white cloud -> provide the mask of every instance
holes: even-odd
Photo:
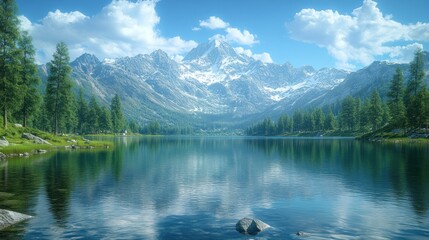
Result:
[[[251,33],[247,30],[241,30],[234,27],[230,27],[230,24],[215,16],[212,16],[205,20],[200,20],[199,27],[195,27],[191,30],[196,31],[201,30],[200,26],[201,27],[212,29],[224,29],[226,34],[227,35],[223,35],[217,34],[210,39],[215,38],[234,43],[241,45],[252,45],[258,42],[256,38],[257,36]]]
[[[260,54],[253,54],[251,50],[249,49],[245,49],[242,47],[237,47],[233,49],[239,54],[241,54],[252,58],[256,60],[258,60],[264,63],[273,63],[273,61],[269,53],[264,52]]]
[[[423,45],[418,43],[415,43],[404,46],[400,46],[392,47],[388,57],[390,57],[392,61],[400,63],[406,63],[410,62],[411,59],[413,59],[415,51],[418,49],[423,49]]]
[[[89,18],[80,12],[79,11],[75,11],[68,13],[63,13],[59,10],[58,9],[54,12],[49,12],[47,16],[43,19],[42,23],[45,25],[56,25],[54,24],[64,25],[79,22]]]
[[[247,30],[240,31],[239,29],[230,27],[226,29],[227,34],[226,37],[227,40],[243,45],[251,45],[257,43],[256,36],[252,34]]]
[[[30,31],[32,27],[32,24],[30,20],[24,16],[18,16],[18,18],[20,22],[20,26],[21,30],[26,31]]]
[[[228,27],[229,25],[230,24],[224,21],[218,17],[214,16],[210,16],[207,20],[201,20],[199,26],[211,29],[223,29]]]
[[[381,57],[386,56],[391,58],[387,60],[400,59],[406,61],[412,60],[403,58],[409,57],[407,53],[399,53],[403,51],[407,52],[422,44],[410,43],[406,46],[398,41],[428,41],[429,37],[429,23],[420,23],[408,25],[404,25],[393,20],[391,16],[383,16],[382,12],[377,8],[377,3],[372,0],[364,0],[362,6],[353,10],[352,15],[344,15],[332,10],[323,10],[319,11],[312,9],[303,9],[294,16],[294,20],[286,25],[293,39],[315,44],[328,50],[329,54],[333,56],[337,61],[337,66],[343,68],[354,68],[358,65],[366,65],[371,63],[377,56]]]
[[[177,36],[171,38],[167,38],[161,35],[157,27],[160,21],[155,9],[157,1],[138,1],[134,2],[125,0],[116,0],[107,5],[97,14],[93,16],[86,16],[78,11],[66,13],[57,10],[54,12],[49,12],[47,16],[37,23],[32,23],[24,16],[20,16],[21,24],[21,28],[29,31],[33,38],[33,42],[37,50],[37,60],[40,62],[46,62],[50,60],[55,49],[55,45],[60,41],[64,41],[68,44],[71,60],[86,52],[95,54],[98,58],[112,58],[126,56],[132,56],[141,53],[148,53],[158,49],[162,49],[171,55],[179,55],[188,51],[198,44],[193,41],[186,41]]]
[[[255,54],[254,53],[253,58],[260,61],[264,63],[273,63],[273,61],[269,53],[265,52],[264,52],[260,54]]]
[[[239,54],[242,54],[248,56],[248,57],[252,57],[253,53],[252,52],[250,49],[245,49],[242,47],[237,47],[233,49]]]

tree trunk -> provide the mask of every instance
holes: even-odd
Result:
[[[23,127],[27,127],[27,105],[25,101],[25,97],[24,96],[24,100],[23,113]]]
[[[58,118],[59,117],[55,116],[55,135],[58,135]]]
[[[3,108],[3,125],[6,130],[7,128],[7,109],[5,105]]]

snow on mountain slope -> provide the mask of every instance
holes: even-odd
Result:
[[[71,63],[73,74],[77,87],[81,87],[89,94],[95,94],[107,104],[115,94],[119,94],[122,100],[126,115],[144,123],[151,120],[156,120],[169,124],[183,123],[196,124],[203,122],[216,124],[216,121],[232,124],[242,121],[249,116],[271,111],[289,111],[294,108],[306,106],[313,100],[322,98],[329,92],[342,83],[349,73],[340,70],[327,68],[316,70],[310,66],[296,68],[287,63],[281,64],[263,63],[247,56],[236,52],[228,43],[220,40],[215,40],[201,44],[189,52],[181,62],[173,61],[162,49],[149,54],[113,59],[98,60],[94,55],[84,54]]]

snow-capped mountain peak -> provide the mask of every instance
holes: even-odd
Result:
[[[160,49],[152,53],[100,61],[94,55],[84,54],[71,63],[73,70],[73,78],[76,82],[75,86],[82,86],[88,95],[95,94],[107,104],[115,94],[119,94],[123,103],[125,114],[141,122],[156,120],[166,124],[174,124],[178,122],[195,124],[203,122],[217,124],[232,124],[251,120],[252,117],[273,116],[302,107],[331,103],[348,94],[366,94],[374,84],[382,84],[389,81],[398,66],[404,68],[403,73],[407,72],[407,64],[395,65],[375,63],[364,69],[351,73],[331,68],[325,68],[317,70],[310,66],[306,66],[297,68],[288,63],[282,64],[266,64],[236,52],[233,47],[224,41],[217,39],[199,45],[188,53],[182,62],[176,62]],[[41,66],[40,75],[46,75],[45,66]],[[426,62],[426,72],[429,67]]]
[[[187,62],[203,60],[207,61],[211,64],[217,64],[221,63],[223,59],[229,58],[238,59],[242,60],[244,58],[236,52],[233,47],[226,42],[219,39],[215,39],[208,42],[200,44],[195,48],[193,49],[185,56],[184,61],[189,61]]]

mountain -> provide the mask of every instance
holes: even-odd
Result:
[[[355,72],[350,73],[343,82],[338,85],[323,98],[322,104],[334,102],[337,99],[341,99],[349,95],[356,97],[365,97],[370,95],[372,89],[377,88],[382,98],[386,98],[390,83],[398,67],[403,71],[405,81],[409,80],[409,64],[401,64],[391,63],[384,61],[376,61],[368,66]],[[425,59],[425,63],[424,67],[425,73],[424,83],[429,86],[429,52],[423,52]]]
[[[76,88],[82,88],[87,95],[95,94],[107,105],[116,93],[121,97],[125,114],[143,124],[156,120],[167,125],[190,125],[203,128],[220,127],[235,127],[252,122],[266,116],[275,116],[299,108],[331,103],[349,94],[366,94],[373,87],[386,86],[397,66],[403,67],[406,73],[407,64],[401,65],[376,62],[366,68],[351,73],[331,68],[317,70],[310,66],[296,68],[288,63],[282,64],[264,63],[238,52],[226,42],[219,40],[214,40],[199,45],[188,53],[181,62],[173,61],[162,49],[149,54],[113,59],[100,60],[94,55],[84,54],[71,63],[73,70],[72,75]],[[46,78],[46,66],[40,66],[42,78]]]

